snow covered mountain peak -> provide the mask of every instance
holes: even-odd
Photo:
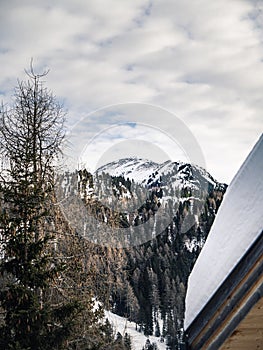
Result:
[[[140,182],[138,178],[139,173],[144,175],[155,170],[155,171],[160,168],[160,164],[157,163],[152,161],[140,158],[125,158],[118,160],[107,164],[101,167],[97,170],[98,174],[103,172],[108,173],[113,176],[119,176],[130,177]]]
[[[122,176],[140,184],[146,186],[153,185],[153,183],[162,182],[164,186],[168,183],[172,182],[175,187],[207,188],[208,187],[214,188],[220,184],[207,172],[207,171],[200,167],[179,161],[175,162],[168,160],[162,163],[157,163],[149,160],[138,158],[125,158],[115,161],[114,161],[100,167],[97,171],[98,174],[107,173],[112,176]]]

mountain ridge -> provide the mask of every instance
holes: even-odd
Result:
[[[162,163],[158,163],[147,159],[133,157],[123,158],[119,160],[107,163],[96,170],[97,174],[107,173],[111,176],[121,176],[126,179],[133,180],[138,183],[150,187],[152,183],[162,183],[162,185],[168,185],[172,182],[174,189],[176,186],[181,188],[186,187],[197,189],[201,184],[204,189],[208,188],[212,189],[222,187],[221,190],[226,190],[227,185],[218,181],[205,169],[199,166],[179,161],[171,161],[169,160]],[[169,174],[170,180],[166,176],[164,184],[164,176]]]

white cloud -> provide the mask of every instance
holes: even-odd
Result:
[[[94,172],[98,167],[114,160],[134,156],[145,159],[149,159],[161,163],[169,159],[174,161],[179,160],[187,162],[191,161],[188,155],[182,147],[165,133],[161,130],[150,125],[140,124],[132,124],[127,123],[123,124],[120,124],[113,127],[104,129],[90,140],[88,138],[84,137],[88,142],[83,142],[83,148],[79,155],[78,163]]]
[[[159,105],[181,117],[196,136],[203,149],[207,162],[208,170],[220,180],[229,182],[243,159],[262,131],[263,121],[262,115],[263,105],[262,95],[263,81],[263,37],[262,2],[246,0],[197,1],[187,0],[139,0],[131,1],[115,0],[73,1],[69,0],[51,1],[12,0],[0,3],[0,63],[1,69],[0,92],[7,101],[17,77],[24,78],[23,69],[29,65],[30,58],[34,57],[35,67],[40,70],[49,67],[51,71],[47,79],[48,85],[58,97],[64,100],[69,112],[69,123],[95,109],[111,104],[129,102],[144,102]],[[96,128],[93,119],[88,127]],[[142,122],[149,119],[142,115]],[[96,122],[108,124],[101,119]]]

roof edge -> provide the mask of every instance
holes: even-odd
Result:
[[[186,330],[186,336],[189,349],[200,349],[202,348],[209,349],[211,345],[213,349],[218,348],[231,333],[251,308],[263,295],[263,283],[262,279],[263,261],[263,230],[261,233],[233,270],[228,276],[205,306],[195,318]],[[257,288],[252,288],[257,284]]]

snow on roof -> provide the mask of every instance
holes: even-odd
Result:
[[[232,181],[226,192],[224,199],[215,220],[203,249],[200,254],[188,280],[188,288],[186,297],[185,328],[186,330],[214,294],[245,253],[261,233],[263,228],[263,182],[262,178],[263,174],[263,133]]]

